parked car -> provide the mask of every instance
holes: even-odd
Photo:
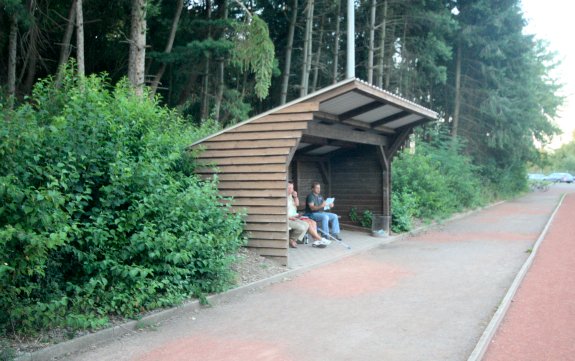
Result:
[[[573,183],[574,181],[574,176],[568,173],[553,173],[545,177],[545,180],[553,182]]]
[[[540,173],[529,173],[528,176],[528,180],[537,181],[545,180],[545,175]]]

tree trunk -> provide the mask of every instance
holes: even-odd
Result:
[[[214,108],[214,116],[216,120],[220,121],[220,115],[221,105],[223,101],[223,97],[225,88],[225,59],[223,55],[218,60],[218,86],[217,91]],[[221,5],[223,9],[222,19],[226,20],[228,17],[228,13],[227,0],[223,0]],[[223,38],[224,34],[221,35]]]
[[[369,31],[368,66],[368,70],[367,68],[368,76],[368,83],[373,85],[374,65],[375,41],[375,24],[376,18],[377,2],[376,0],[372,0],[371,3],[370,16]]]
[[[461,42],[459,41],[457,45],[456,58],[455,81],[455,94],[453,115],[452,134],[453,137],[457,137],[459,122],[460,114],[461,92],[461,65],[462,59]]]
[[[201,114],[200,116],[202,120],[207,119],[209,114],[209,87],[210,67],[211,53],[207,52],[205,60],[204,74],[202,82],[202,93]],[[212,8],[211,7],[211,0],[206,0],[207,14],[207,20],[210,21],[211,19]],[[208,39],[211,39],[211,24],[208,27]]]
[[[81,78],[85,76],[84,49],[84,40],[83,17],[83,0],[77,0],[76,5],[76,41],[77,49],[76,48],[78,76]]]
[[[77,0],[72,0],[67,20],[67,24],[65,33],[62,40],[59,59],[57,75],[56,80],[56,84],[60,84],[63,76],[63,67],[68,61],[71,50],[71,41],[74,29],[76,14]]]
[[[381,24],[380,25],[381,29],[380,34],[379,48],[378,63],[377,69],[378,73],[376,79],[376,85],[381,88],[383,86],[384,76],[385,52],[385,45],[387,22],[387,17],[388,1],[384,0],[384,6]]]
[[[17,46],[17,42],[18,20],[16,15],[13,15],[11,20],[9,36],[9,43],[8,66],[8,72],[7,76],[8,84],[8,88],[9,108],[12,109],[13,107],[16,90],[16,66]]]
[[[243,76],[241,88],[242,89],[241,94],[241,100],[244,101],[246,95],[247,85],[247,78],[248,72],[243,72]]]
[[[20,82],[26,73],[26,77],[23,81],[22,91],[26,94],[31,92],[34,82],[36,73],[36,69],[39,56],[39,52],[38,48],[40,37],[40,29],[38,25],[38,21],[35,16],[35,13],[37,9],[37,5],[36,0],[27,0],[27,6],[28,16],[30,20],[30,25],[26,34],[23,38],[24,42],[27,46],[26,51],[26,59],[21,73]]]
[[[392,26],[391,29],[391,33],[389,38],[393,40],[390,41],[390,50],[386,60],[386,67],[387,71],[384,73],[385,79],[385,89],[389,89],[390,87],[391,80],[392,66],[393,56],[395,52],[394,42],[395,36],[395,30],[396,26]]]
[[[172,23],[171,31],[164,52],[165,54],[169,54],[172,50],[174,41],[184,4],[184,0],[178,0],[177,6]],[[166,69],[167,65],[166,62],[162,63],[151,84],[150,96],[153,97],[156,92],[161,79]]]
[[[205,62],[204,75],[202,81],[202,95],[201,116],[201,120],[206,120],[209,115],[209,88],[210,66],[210,55],[209,52],[206,56]]]
[[[321,56],[321,47],[323,40],[325,15],[322,15],[320,23],[318,47],[316,52],[316,56],[314,70],[312,85],[312,92],[315,92],[317,86],[319,71]]]
[[[285,60],[284,69],[282,80],[280,104],[285,104],[287,100],[287,96],[289,83],[289,79],[291,70],[291,60],[293,48],[293,44],[295,28],[297,20],[298,4],[298,0],[294,0],[288,33],[288,38],[287,43]]]
[[[339,63],[338,65],[339,56],[340,34],[340,24],[341,2],[343,0],[336,0],[336,27],[334,37],[334,59],[332,77],[332,82],[333,84],[337,83],[338,79],[338,71]]]
[[[145,58],[146,36],[146,0],[132,0],[131,27],[131,34],[129,58],[129,67],[128,76],[131,83],[134,88],[137,95],[141,96],[143,92],[145,80]]]
[[[406,81],[408,71],[407,67],[408,61],[408,56],[406,48],[406,43],[407,39],[406,39],[408,23],[407,17],[405,15],[403,26],[403,32],[401,40],[401,63],[399,75],[400,77],[398,82],[399,92],[401,96],[408,98],[407,89],[407,79]]]
[[[39,57],[38,42],[40,34],[39,33],[40,29],[39,29],[35,18],[31,27],[29,31],[29,38],[28,55],[27,74],[23,84],[23,90],[25,94],[29,94],[31,91],[34,84],[35,78],[38,59]]]
[[[303,54],[302,75],[300,90],[300,97],[306,96],[308,92],[309,80],[309,74],[311,66],[312,44],[313,19],[314,7],[314,0],[308,0],[306,16],[306,23],[304,39],[304,50]]]
[[[197,80],[198,74],[197,72],[193,71],[189,76],[186,84],[179,96],[177,104],[180,106],[184,104],[190,97],[190,95],[195,85]]]

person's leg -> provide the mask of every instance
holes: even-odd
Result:
[[[297,247],[296,239],[303,236],[308,227],[306,223],[305,226],[302,222],[292,221],[293,220],[288,220],[288,224],[290,228],[289,237],[289,246],[293,248]]]
[[[326,212],[316,212],[311,214],[310,218],[317,222],[318,229],[327,234],[329,233],[329,217],[324,213]]]
[[[301,220],[297,220],[295,221],[301,229],[301,233],[297,239],[300,243],[303,242],[304,237],[306,233],[307,233],[309,229],[309,225],[308,223]]]
[[[317,229],[317,223],[313,220],[310,218],[302,219],[302,221],[306,222],[309,225],[308,232],[311,235],[314,240],[321,240],[322,237],[318,234]]]
[[[339,222],[338,216],[335,214],[330,212],[326,212],[329,218],[329,222],[331,225],[331,232],[330,234],[339,236],[340,231]]]

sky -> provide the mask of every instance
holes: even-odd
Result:
[[[565,85],[561,95],[566,96],[566,102],[555,119],[556,123],[565,133],[553,139],[550,148],[558,148],[561,144],[573,141],[572,134],[575,129],[575,44],[572,31],[573,23],[572,2],[568,0],[521,0],[524,15],[528,22],[525,33],[534,35],[539,39],[549,41],[549,50],[557,52],[558,58],[562,63],[553,75]]]

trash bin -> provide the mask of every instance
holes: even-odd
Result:
[[[371,227],[372,236],[377,237],[386,237],[389,235],[389,231],[391,222],[391,216],[386,216],[379,214],[373,214],[372,217],[372,229]]]

